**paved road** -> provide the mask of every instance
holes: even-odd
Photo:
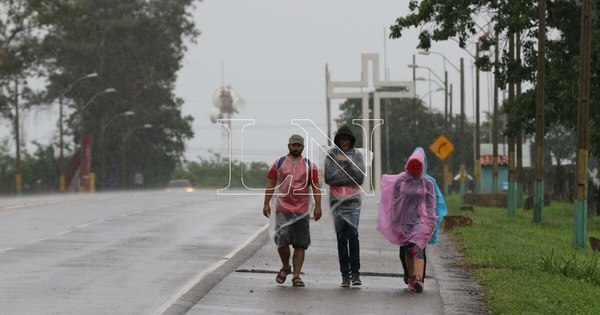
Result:
[[[230,197],[224,201],[212,190],[188,194],[159,192],[55,195],[13,198],[1,198],[0,203],[0,296],[0,314],[152,314],[191,280],[240,246],[265,224],[262,218],[256,215],[254,204],[260,203],[259,197]]]
[[[384,240],[375,230],[377,197],[366,197],[360,226],[363,286],[358,288],[341,289],[332,220],[326,216],[319,222],[313,222],[313,243],[307,253],[303,279],[308,287],[292,288],[289,277],[285,285],[277,285],[274,280],[280,265],[275,246],[268,238],[267,221],[261,214],[262,196],[219,196],[212,190],[188,194],[159,192],[90,194],[70,194],[0,199],[0,314],[360,314],[394,313],[399,314],[486,314],[480,302],[480,290],[463,271],[455,267],[457,256],[452,243],[442,233],[439,245],[428,247],[429,261],[424,293],[419,295],[406,291],[402,280],[397,247]]]
[[[164,314],[270,314],[382,314],[386,313],[405,314],[487,314],[480,300],[481,289],[471,281],[468,274],[456,267],[457,255],[453,245],[444,234],[440,235],[440,244],[428,248],[427,278],[425,284],[425,290],[421,295],[406,291],[402,278],[402,270],[398,256],[398,248],[384,239],[375,231],[377,197],[366,197],[361,217],[360,233],[361,245],[361,267],[363,283],[362,287],[341,288],[337,257],[336,242],[330,218],[326,217],[320,222],[312,222],[312,244],[308,251],[302,275],[306,288],[293,288],[289,277],[284,285],[277,285],[274,280],[280,265],[275,246],[265,232],[257,236],[251,246],[259,248],[256,253],[250,252],[241,253],[242,259],[216,266],[214,272],[192,285],[178,296]]]

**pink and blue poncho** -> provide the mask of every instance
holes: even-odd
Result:
[[[419,248],[424,248],[429,243],[435,243],[439,224],[448,211],[438,186],[433,178],[426,174],[427,162],[424,150],[419,146],[409,158],[406,164],[404,172],[396,175],[383,175],[381,182],[381,199],[378,214],[378,231],[392,243],[402,246],[406,246],[412,243],[416,244]],[[412,174],[405,170],[411,161],[417,159],[422,165],[422,171],[417,174]]]

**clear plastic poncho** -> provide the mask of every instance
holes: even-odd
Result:
[[[323,200],[323,204],[328,205],[331,211],[324,213],[324,221],[331,220],[333,225],[338,220],[343,220],[354,227],[358,228],[361,204],[361,195],[363,191],[361,187],[363,183],[372,159],[372,152],[362,148],[354,148],[344,151],[335,146],[331,147],[323,147],[327,153],[321,157],[325,184],[324,187],[327,191],[327,195]]]
[[[378,231],[392,243],[403,246],[413,243],[423,249],[432,238],[438,226],[436,182],[426,174],[427,162],[424,150],[418,146],[406,162],[405,170],[411,161],[415,159],[421,162],[423,167],[420,174],[411,174],[406,171],[396,175],[383,175],[381,182],[381,199],[378,214]]]
[[[272,241],[287,227],[300,220],[309,220],[314,208],[313,193],[319,195],[320,191],[313,192],[311,186],[311,182],[314,178],[318,183],[318,174],[316,166],[309,160],[303,157],[295,158],[291,158],[289,155],[276,160],[272,165],[268,174],[276,174],[276,184],[273,195],[270,202],[271,212],[269,216],[269,234]]]

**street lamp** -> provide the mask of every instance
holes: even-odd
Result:
[[[434,84],[438,85],[438,89],[434,91],[436,92],[441,90],[445,90],[445,88],[439,83],[436,80],[429,78],[428,79],[423,77],[418,77],[414,80],[419,81],[429,81],[429,93],[428,93],[425,95],[429,94],[429,106],[431,111],[432,109],[432,101],[431,96],[432,92],[434,92],[431,88],[431,82],[436,83]]]
[[[63,152],[64,148],[64,143],[63,138],[64,134],[63,129],[63,100],[67,93],[79,82],[85,79],[98,77],[98,75],[95,71],[79,78],[70,84],[63,92],[59,97],[59,147],[60,157],[59,155],[60,161],[60,178],[59,187],[61,192],[65,191],[64,165],[64,156]]]
[[[92,104],[95,98],[101,95],[116,92],[117,90],[113,88],[108,88],[99,92],[92,96],[81,108],[79,112],[80,118],[79,126],[80,138],[80,169],[79,173],[80,183],[80,189],[83,193],[88,189],[89,181],[89,163],[91,155],[91,146],[88,146],[89,150],[85,148],[84,118],[85,110],[88,106]]]
[[[460,72],[460,71],[459,67],[458,67],[448,60],[448,58],[443,54],[438,52],[430,51],[419,51],[418,53],[422,55],[428,55],[433,54],[438,55],[443,57],[444,65],[444,70],[446,70],[446,63],[450,64],[456,71]]]
[[[90,98],[82,107],[80,111],[83,112],[95,99],[97,97],[104,94],[113,93],[117,92],[118,91],[114,88],[108,88],[104,90],[97,93]]]
[[[125,173],[126,169],[125,160],[125,146],[126,142],[133,134],[136,130],[153,128],[152,124],[147,123],[147,124],[142,125],[132,129],[127,132],[122,136],[121,143],[121,176],[122,180],[123,188],[125,188],[126,178]]]
[[[104,190],[106,187],[106,183],[105,150],[105,132],[109,125],[113,122],[119,117],[124,116],[132,116],[136,114],[132,111],[128,111],[118,114],[112,118],[105,124],[101,126],[101,136],[102,140],[101,144],[101,167],[103,186]]]
[[[445,89],[441,87],[438,88],[434,90],[431,90],[422,96],[422,98],[423,98],[429,95],[431,98],[431,94],[435,92],[443,91]],[[431,109],[431,105],[430,103],[430,107]]]
[[[97,93],[90,98],[81,108],[79,112],[80,112],[80,123],[79,121],[81,137],[82,136],[83,138],[83,132],[84,116],[83,118],[84,113],[88,106],[92,104],[96,97],[106,94],[118,92],[115,88],[106,88],[106,89]]]

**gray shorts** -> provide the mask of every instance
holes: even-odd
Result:
[[[307,214],[303,215],[284,213],[276,213],[276,222],[274,240],[278,247],[287,246],[291,245],[295,248],[307,249],[311,243],[309,224],[310,219],[310,215]],[[290,224],[285,224],[289,222],[294,222]]]

